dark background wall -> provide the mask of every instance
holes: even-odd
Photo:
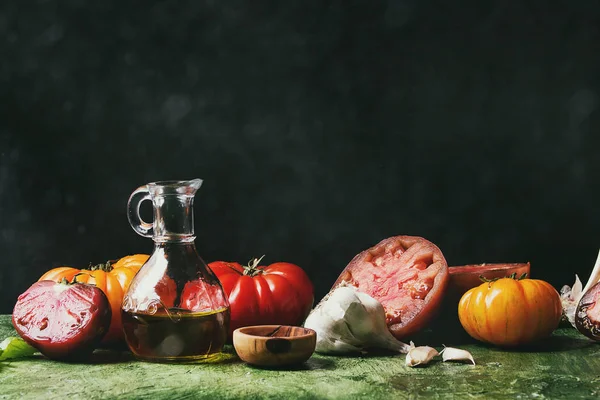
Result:
[[[422,235],[440,246],[450,264],[532,261],[532,274],[557,286],[572,283],[575,273],[588,277],[600,246],[599,180],[600,176],[600,6],[594,1],[457,2],[437,1],[224,1],[154,2],[8,1],[0,3],[0,312],[10,312],[17,296],[47,269],[64,264],[82,266],[131,253],[152,251],[152,241],[137,236],[128,226],[125,202],[133,189],[151,180],[201,177],[205,181],[195,200],[197,243],[202,258],[244,261],[266,253],[265,261],[288,260],[307,269],[320,299],[348,261],[358,252],[391,235]]]

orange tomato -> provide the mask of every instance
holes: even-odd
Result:
[[[544,281],[535,279],[526,279],[502,278],[497,280],[483,283],[477,287],[471,289],[464,294],[459,302],[458,311],[460,323],[469,335],[477,340],[505,347],[511,347],[531,343],[549,336],[557,327],[561,318],[562,308],[559,294],[550,284]]]
[[[121,313],[121,307],[123,298],[133,278],[149,257],[148,255],[142,254],[136,254],[121,258],[116,263],[112,264],[109,262],[85,269],[80,269],[69,267],[61,267],[55,268],[47,272],[39,278],[39,281],[46,280],[50,280],[58,282],[64,279],[71,282],[76,275],[77,282],[93,284],[104,292],[108,299],[111,307],[112,315],[111,323],[109,329],[102,342],[106,344],[117,342],[124,339],[124,335],[122,330]]]

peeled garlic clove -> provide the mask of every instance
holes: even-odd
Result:
[[[441,353],[443,362],[450,361],[470,361],[475,366],[475,362],[472,355],[468,351],[461,349],[449,347],[444,347]]]
[[[405,364],[410,367],[414,367],[419,365],[423,365],[429,363],[434,357],[439,355],[437,350],[429,346],[421,346],[415,347],[413,342],[411,342],[411,348],[407,354]]]

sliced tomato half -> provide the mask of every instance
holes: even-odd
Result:
[[[482,282],[481,277],[488,279],[493,279],[507,277],[514,273],[518,278],[525,273],[530,277],[530,262],[525,263],[491,263],[475,264],[459,266],[453,266],[449,267],[450,280],[449,281],[449,293],[455,296],[461,296],[473,287],[479,286]]]

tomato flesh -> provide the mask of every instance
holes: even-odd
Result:
[[[448,267],[441,251],[432,243],[420,237],[404,236],[396,236],[384,240],[354,257],[335,282],[333,289],[344,282],[355,286],[358,290],[368,294],[380,302],[386,312],[386,321],[391,332],[399,339],[414,333],[421,329],[433,318],[441,303],[448,280]]]
[[[101,290],[91,285],[79,284],[68,285],[51,281],[39,281],[32,285],[27,291],[20,295],[13,311],[12,321],[15,328],[22,338],[49,358],[58,359],[76,359],[88,355],[98,344],[108,329],[111,319],[111,309],[107,298]]]

